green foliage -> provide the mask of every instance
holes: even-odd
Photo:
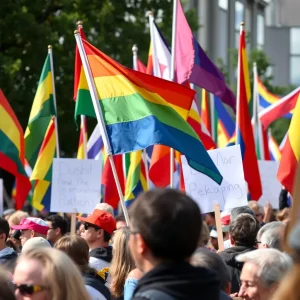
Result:
[[[27,124],[30,111],[41,71],[47,52],[47,47],[50,43],[53,47],[54,64],[58,112],[58,126],[60,137],[60,148],[69,155],[77,151],[78,139],[79,134],[73,121],[74,108],[73,89],[75,41],[73,33],[78,20],[82,20],[87,38],[91,43],[105,53],[128,67],[132,67],[132,44],[138,44],[140,58],[146,63],[150,40],[148,24],[147,11],[152,10],[159,26],[168,41],[171,42],[172,14],[172,0],[166,0],[75,0],[38,1],[22,0],[18,1],[1,1],[0,8],[0,79],[1,87],[11,104],[24,129]],[[197,29],[197,19],[194,12],[187,12],[190,23],[193,30]]]

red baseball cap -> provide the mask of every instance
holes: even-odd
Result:
[[[46,222],[39,218],[30,217],[26,218],[23,218],[20,223],[19,225],[11,226],[12,229],[17,230],[32,230],[38,233],[43,235],[47,235],[49,228]]]
[[[95,225],[99,227],[108,233],[111,234],[116,230],[116,222],[113,216],[109,213],[105,211],[96,209],[92,212],[92,214],[85,218],[83,217],[77,217],[80,221],[88,223]]]

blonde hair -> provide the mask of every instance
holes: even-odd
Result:
[[[264,210],[262,206],[260,205],[259,204],[257,201],[251,200],[252,201],[248,201],[248,205],[255,214],[263,214],[264,212]]]
[[[110,272],[112,280],[110,287],[111,294],[115,297],[121,297],[124,292],[124,287],[125,281],[128,275],[135,267],[134,261],[131,257],[128,244],[130,234],[130,230],[126,227],[122,227],[115,232],[113,239],[113,257],[110,268]]]
[[[8,222],[10,226],[15,225],[19,225],[21,220],[24,218],[28,218],[29,217],[28,213],[20,210],[19,210],[15,212],[8,218]]]
[[[96,203],[95,209],[101,210],[105,211],[109,213],[113,216],[114,216],[114,211],[112,206],[106,203],[98,203],[97,205]]]
[[[41,248],[26,252],[20,256],[19,261],[30,260],[36,260],[40,262],[43,266],[43,270],[44,278],[50,290],[51,296],[51,300],[88,300],[90,299],[85,287],[83,280],[80,273],[78,269],[70,258],[64,253],[56,249],[41,249]]]

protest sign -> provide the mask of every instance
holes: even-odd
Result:
[[[89,213],[93,210],[95,206],[100,200],[101,163],[101,161],[84,159],[85,160],[71,159],[54,159],[53,163],[52,178],[51,201],[50,212],[76,213]]]
[[[222,185],[219,185],[207,176],[191,168],[188,164],[186,158],[182,155],[182,163],[186,193],[192,197],[201,208],[202,213],[206,213],[214,211],[214,204],[218,203],[221,210],[247,205],[247,191],[244,177],[240,146],[234,146],[208,151],[208,153],[223,177]]]
[[[260,174],[263,192],[262,196],[259,200],[260,205],[264,206],[267,202],[268,200],[274,209],[279,209],[279,195],[282,187],[280,183],[277,178],[277,174],[279,165],[279,161],[258,161],[258,163]]]

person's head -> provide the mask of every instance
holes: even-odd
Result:
[[[24,254],[24,253],[35,249],[46,248],[51,248],[51,246],[49,242],[45,239],[41,237],[34,237],[30,239],[24,244],[24,245],[22,249],[22,254]]]
[[[273,222],[266,224],[258,231],[257,236],[257,240],[258,248],[274,248],[278,250],[282,251],[282,241],[284,233],[285,226],[284,223],[278,222]]]
[[[58,215],[51,215],[47,217],[46,221],[49,227],[47,234],[47,240],[48,240],[53,244],[57,241],[68,232],[68,223],[66,219]]]
[[[254,247],[256,244],[256,239],[257,233],[259,230],[259,224],[257,220],[254,216],[247,213],[242,213],[233,220],[230,225],[229,231],[231,244],[235,246]]]
[[[129,228],[123,227],[115,231],[113,238],[113,258],[111,263],[109,272],[110,272],[112,280],[110,287],[111,295],[117,298],[122,296],[124,287],[125,281],[128,275],[135,267],[135,265],[130,253],[128,242],[129,242],[130,232]]]
[[[214,227],[210,232],[210,242],[214,249],[217,250],[218,250],[219,246],[218,248],[218,234],[216,228]]]
[[[215,220],[215,216],[214,212],[209,212],[211,213],[207,213],[205,216],[205,222],[207,225],[208,226],[214,226],[216,221]]]
[[[229,271],[228,271],[227,267],[224,262],[220,255],[206,248],[198,248],[195,252],[191,258],[190,263],[191,265],[205,268],[211,270],[215,271],[220,281],[220,289],[229,294],[231,288]]]
[[[11,280],[8,275],[7,271],[1,268],[0,271],[0,300],[16,300],[13,289],[13,285],[11,284]]]
[[[247,213],[251,215],[255,216],[254,212],[252,210],[249,206],[240,206],[242,207],[237,207],[232,209],[230,213],[230,222],[233,222],[234,219],[241,214]]]
[[[85,239],[89,246],[90,250],[97,248],[104,247],[108,246],[112,234],[116,228],[116,222],[113,216],[108,212],[95,209],[91,215],[86,218],[82,217],[78,217],[79,221],[84,222],[84,232],[81,233],[81,237]]]
[[[7,209],[3,211],[3,219],[4,217],[7,221],[9,219],[12,214],[16,212],[16,210],[12,208],[8,208],[10,209]]]
[[[8,218],[8,222],[10,227],[10,236],[12,236],[15,232],[16,230],[13,229],[12,226],[17,225],[19,225],[22,219],[27,218],[29,217],[28,213],[20,210],[17,211],[16,211]]]
[[[114,210],[112,206],[106,203],[100,203],[96,204],[96,205],[94,209],[96,209],[108,212],[109,213],[114,217]]]
[[[121,229],[119,228],[125,227],[127,226],[124,214],[121,214],[117,215],[115,219],[116,221],[116,229]]]
[[[209,241],[209,238],[210,234],[209,229],[205,222],[202,222],[201,233],[200,232],[200,237],[198,245],[198,247],[202,247],[206,246]]]
[[[48,230],[49,228],[46,222],[43,220],[39,218],[27,217],[29,218],[22,219],[19,225],[15,225],[11,227],[15,230],[20,230],[21,232],[21,238],[20,236],[22,247],[30,238],[37,237],[42,237],[46,239]]]
[[[77,235],[66,235],[57,241],[54,246],[57,249],[64,252],[72,259],[82,272],[84,272],[90,268],[88,268],[89,260],[89,247],[87,243],[84,239]]]
[[[4,218],[0,217],[0,250],[1,250],[6,247],[6,242],[9,236],[10,229],[8,221]]]
[[[129,210],[131,221],[131,232],[129,244],[132,256],[139,269],[143,272],[147,272],[157,265],[163,262],[180,262],[188,260],[195,250],[198,244],[202,225],[201,214],[199,207],[190,197],[176,190],[168,189],[158,189],[149,191],[140,195],[131,206]]]
[[[247,300],[252,300],[261,299],[266,300],[271,299],[278,286],[278,284],[283,277],[290,269],[292,265],[292,259],[286,254],[274,249],[260,249],[252,251],[237,256],[237,260],[244,263],[240,278],[241,280],[241,285],[239,293],[239,296]]]
[[[80,272],[71,259],[64,253],[58,250],[49,248],[50,249],[37,249],[26,252],[20,256],[13,277],[16,288],[15,294],[17,300],[86,300],[90,299],[85,288]]]
[[[263,223],[264,211],[263,207],[256,201],[252,200],[248,202],[248,205],[254,213],[257,220],[258,220],[259,224]]]

